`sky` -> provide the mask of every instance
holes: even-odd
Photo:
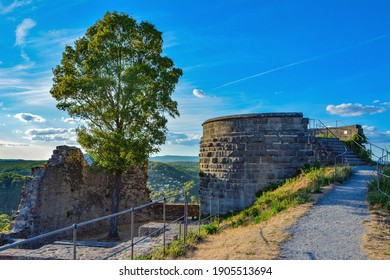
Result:
[[[371,143],[390,149],[390,0],[280,0],[276,1],[262,0],[167,0],[163,1],[119,0],[55,0],[0,0],[0,159],[48,159],[57,145],[78,145],[75,132],[78,122],[56,108],[56,102],[50,95],[53,75],[52,70],[59,63],[65,47],[84,35],[86,30],[109,11],[124,12],[139,21],[151,22],[162,32],[164,41],[163,54],[171,58],[184,73],[171,97],[178,102],[180,117],[169,119],[167,140],[158,155],[198,155],[203,122],[210,118],[235,114],[281,112],[302,112],[306,118],[317,119],[330,126],[345,124],[360,124]]]

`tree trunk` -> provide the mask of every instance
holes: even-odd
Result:
[[[122,173],[121,171],[116,171],[114,175],[114,187],[112,199],[112,206],[111,210],[112,214],[120,212],[119,211],[120,196],[122,181],[121,183]],[[109,233],[108,236],[108,240],[112,241],[116,241],[119,240],[118,227],[118,216],[111,218],[110,223]]]

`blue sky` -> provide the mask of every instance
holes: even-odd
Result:
[[[169,120],[169,133],[166,144],[162,146],[160,155],[198,155],[203,121],[213,117],[235,114],[273,112],[303,112],[305,117],[320,120],[329,125],[340,123],[364,125],[366,134],[373,143],[390,148],[390,0],[369,0],[365,1],[333,0],[258,1],[220,0],[177,1],[93,0],[78,1],[66,0],[0,0],[0,158],[48,159],[56,145],[77,145],[75,133],[77,122],[69,118],[66,113],[57,109],[49,91],[52,85],[52,70],[59,62],[66,44],[71,45],[78,38],[107,11],[118,11],[127,13],[139,21],[150,21],[164,34],[164,54],[170,57],[184,72],[173,96],[179,105],[180,117]]]

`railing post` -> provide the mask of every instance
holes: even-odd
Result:
[[[163,202],[163,253],[165,256],[166,250],[166,197],[164,197]]]
[[[77,258],[77,244],[76,246],[77,240],[77,224],[73,224],[73,260],[76,260]]]
[[[134,258],[134,208],[131,208],[131,260],[135,259]]]
[[[198,214],[199,218],[198,216],[199,223],[198,228],[199,236],[200,238],[201,232],[201,200],[199,196],[199,212]]]
[[[218,213],[217,214],[218,224],[219,226],[220,220],[220,203],[221,195],[219,195],[218,198],[218,211],[217,209]]]
[[[212,221],[212,194],[210,194],[209,201],[209,210],[210,220],[210,224]]]
[[[184,212],[184,237],[183,241],[184,239],[184,244],[186,244],[187,233],[188,227],[188,198],[187,200],[188,196],[188,194],[186,191],[185,195],[185,199]]]

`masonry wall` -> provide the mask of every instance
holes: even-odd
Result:
[[[350,126],[330,127],[327,129],[316,129],[316,134],[319,135],[327,137],[333,137],[335,136],[341,140],[348,140],[352,138],[355,134],[364,135],[362,126],[360,125],[348,125]]]
[[[11,236],[19,238],[27,238],[102,216],[111,214],[111,201],[114,181],[111,175],[91,170],[80,149],[74,147],[58,146],[51,158],[44,167],[37,167],[32,170],[32,175],[23,188],[21,201],[16,218],[11,225]],[[123,186],[121,194],[120,210],[127,209],[150,202],[149,191],[146,186],[147,178],[147,165],[141,168],[129,168],[123,177]],[[154,219],[154,214],[147,211],[137,211],[137,221],[148,221]],[[108,226],[109,220],[83,228],[79,228],[79,232]],[[130,215],[120,216],[119,223],[130,223]],[[59,238],[69,235],[69,232],[55,237]]]
[[[280,182],[292,176],[307,163],[314,161],[315,157],[311,140],[308,134],[308,119],[303,117],[303,113],[268,113],[264,114],[238,115],[222,117],[208,120],[203,123],[203,133],[200,146],[200,195],[203,214],[215,212],[219,209],[221,213],[231,212],[248,206],[254,202],[257,192],[272,183]]]

